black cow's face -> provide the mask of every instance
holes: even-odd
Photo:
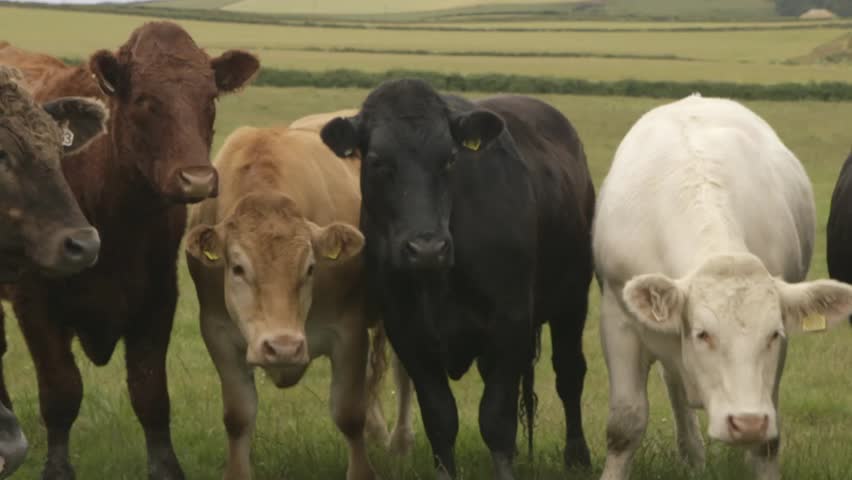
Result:
[[[503,121],[493,113],[479,110],[461,113],[451,112],[444,100],[424,82],[410,80],[400,80],[382,85],[368,97],[358,115],[350,118],[338,118],[328,123],[321,132],[322,139],[335,153],[345,158],[360,152],[362,157],[361,182],[363,209],[369,219],[369,228],[365,235],[386,250],[382,253],[393,267],[405,269],[424,269],[449,268],[453,263],[453,242],[449,227],[452,210],[451,182],[456,162],[473,160],[503,129]]]

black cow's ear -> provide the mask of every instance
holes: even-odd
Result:
[[[483,110],[474,110],[474,111],[457,114],[452,117],[450,126],[452,135],[457,142],[467,149],[477,151],[485,147],[492,141],[501,134],[505,126],[503,120],[498,116],[491,112]]]
[[[355,117],[346,118],[338,117],[328,122],[321,130],[320,135],[324,143],[338,156],[342,158],[350,158],[356,156],[359,142],[357,121]]]

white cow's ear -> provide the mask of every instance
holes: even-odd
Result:
[[[833,280],[819,280],[794,284],[789,284],[780,280],[775,280],[779,292],[785,329],[788,333],[811,332],[817,332],[822,331],[845,322],[852,314],[852,286]]]
[[[625,303],[630,311],[642,324],[655,330],[667,333],[678,333],[681,327],[683,311],[686,299],[686,295],[677,282],[661,274],[646,274],[632,278],[624,287],[623,296]]]

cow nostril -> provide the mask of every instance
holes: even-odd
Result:
[[[277,350],[269,340],[264,340],[262,343],[262,350],[264,357],[269,358],[273,358],[277,355]]]
[[[84,246],[78,241],[72,237],[65,238],[64,245],[65,253],[68,257],[72,257],[74,258],[82,256],[85,252]]]
[[[729,429],[733,432],[738,433],[740,430],[736,423],[735,419],[734,418],[732,414],[727,417],[727,421]]]
[[[408,253],[416,255],[420,253],[421,253],[422,249],[420,245],[416,242],[414,241],[408,241],[406,244],[406,248],[408,252]]]

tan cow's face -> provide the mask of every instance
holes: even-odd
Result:
[[[674,280],[659,274],[640,275],[628,282],[623,290],[625,303],[642,325],[657,331],[680,336],[681,352],[690,403],[705,406],[708,413],[710,437],[729,443],[741,444],[762,443],[778,437],[776,404],[777,391],[784,360],[788,335],[809,330],[822,331],[845,320],[852,312],[852,286],[828,280],[789,284],[771,276],[758,259],[750,255],[727,255],[713,258],[691,275],[682,279]]]
[[[216,226],[199,225],[191,231],[187,239],[187,253],[207,266],[224,268],[224,295],[229,314],[237,323],[248,345],[246,361],[252,365],[290,369],[296,372],[305,369],[310,359],[305,331],[305,324],[311,305],[315,277],[328,273],[328,267],[357,255],[363,246],[363,237],[357,229],[339,222],[322,228],[302,217],[291,200],[281,194],[251,194],[242,198],[229,216]]]

